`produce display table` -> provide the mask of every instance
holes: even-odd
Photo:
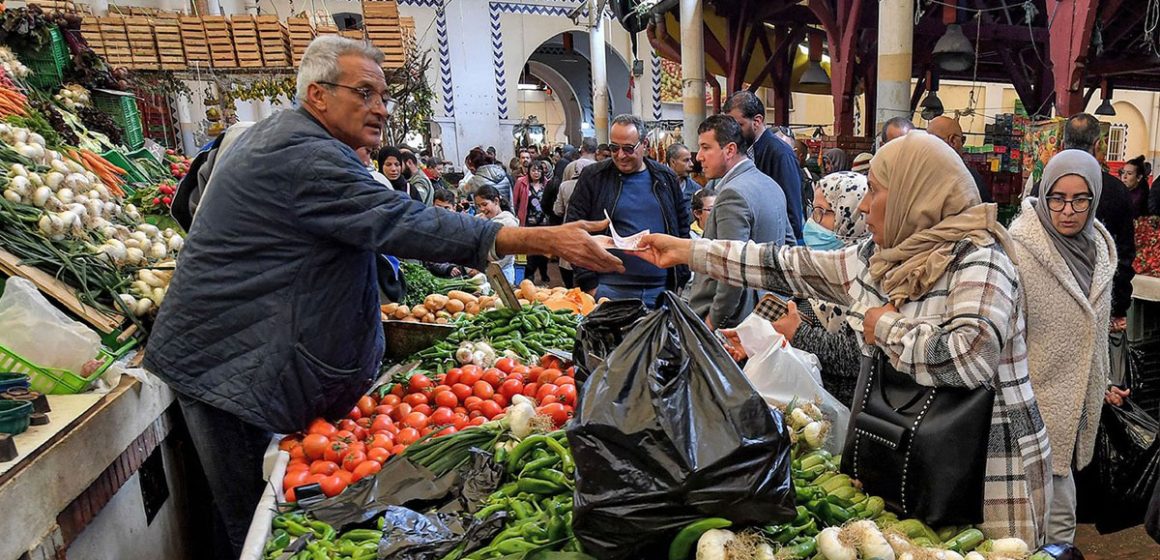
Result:
[[[1132,283],[1133,291],[1133,298],[1153,302],[1160,302],[1160,278],[1152,276],[1137,274],[1133,279]]]
[[[174,400],[172,392],[163,384],[144,384],[126,375],[114,390],[104,395],[50,396],[50,424],[32,429],[16,439],[20,455],[16,460],[0,464],[0,511],[10,512],[0,516],[0,558],[18,558],[28,552],[31,559],[58,557],[117,490],[103,474],[114,466],[121,481],[133,474],[123,467],[144,461],[143,455],[126,463],[123,457],[146,448],[145,441],[155,447],[169,427],[164,413]],[[78,498],[89,494],[94,483],[100,484],[105,501],[93,500],[84,508],[74,508]]]

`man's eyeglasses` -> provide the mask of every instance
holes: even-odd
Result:
[[[614,154],[618,152],[623,152],[627,154],[635,153],[636,149],[643,143],[643,139],[637,142],[637,143],[629,145],[628,144],[624,145],[614,144],[612,143],[608,144],[608,149]]]
[[[381,103],[390,113],[395,108],[396,102],[387,92],[378,93],[371,89],[366,87],[354,87],[336,83],[319,81],[318,84],[343,88],[355,92],[363,101],[369,107],[375,106],[376,102]]]
[[[1092,201],[1092,197],[1078,197],[1071,200],[1066,200],[1065,198],[1056,196],[1051,196],[1046,198],[1049,210],[1056,212],[1062,212],[1069,203],[1075,213],[1084,213],[1089,210]]]

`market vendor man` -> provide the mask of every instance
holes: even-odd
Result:
[[[149,342],[144,365],[174,388],[211,489],[220,540],[215,557],[237,558],[262,491],[262,458],[272,434],[304,430],[315,417],[338,418],[346,415],[371,383],[384,351],[376,279],[375,254],[453,262],[477,268],[506,254],[554,254],[592,270],[623,271],[620,261],[605,251],[588,232],[606,229],[607,223],[584,222],[552,227],[511,228],[415,202],[375,181],[356,155],[357,148],[379,144],[388,110],[381,52],[368,45],[334,35],[314,39],[304,54],[297,77],[297,109],[282,111],[252,126],[216,163]]]

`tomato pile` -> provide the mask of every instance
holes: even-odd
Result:
[[[390,458],[403,452],[407,446],[435,431],[435,438],[503,417],[514,395],[521,394],[536,400],[538,415],[548,416],[556,427],[562,426],[572,416],[577,397],[573,367],[562,371],[563,364],[555,357],[547,356],[537,365],[529,368],[510,358],[500,358],[492,368],[464,365],[432,378],[422,373],[413,374],[405,383],[397,383],[379,399],[369,395],[363,396],[347,417],[334,424],[318,417],[304,433],[288,435],[279,444],[291,456],[282,485],[287,501],[296,502],[294,488],[317,482],[328,497],[341,493],[348,485],[378,472]]]

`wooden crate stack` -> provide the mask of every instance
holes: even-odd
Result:
[[[183,47],[180,23],[176,14],[162,14],[152,20],[156,40],[159,65],[162,70],[179,70],[187,68]]]
[[[212,67],[217,68],[238,68],[238,61],[234,48],[233,38],[231,34],[230,21],[223,16],[202,16],[202,22],[205,30]]]
[[[131,16],[125,18],[125,26],[132,55],[132,64],[129,68],[147,70],[158,70],[159,64],[157,49],[152,23],[149,17],[143,16]]]
[[[259,42],[257,25],[253,15],[235,15],[230,18],[234,45],[238,61],[238,66],[245,68],[259,68],[264,67]]]
[[[292,17],[287,19],[289,43],[291,51],[291,62],[294,67],[299,66],[302,57],[307,47],[316,35],[315,29],[308,17]]]
[[[393,0],[364,0],[362,4],[366,33],[372,44],[383,52],[384,58],[384,67],[391,68],[397,68],[403,66],[405,53],[402,28],[397,3]]]
[[[407,47],[414,45],[416,40],[416,30],[415,19],[412,17],[406,16],[408,17],[400,17],[401,30],[404,46]]]
[[[119,16],[106,16],[97,18],[102,42],[104,46],[106,60],[111,67],[115,68],[131,66],[134,61],[128,35],[126,29],[124,17]]]
[[[92,50],[100,57],[105,58],[106,54],[103,40],[100,31],[100,27],[97,18],[90,15],[85,15],[82,21],[81,33],[83,37]]]
[[[194,16],[182,16],[178,18],[185,64],[190,67],[200,66],[204,68],[210,66],[210,55],[205,28],[200,17]]]
[[[263,61],[266,67],[291,67],[289,35],[286,27],[277,16],[256,16],[258,36]]]
[[[28,5],[37,5],[42,8],[45,12],[50,12],[56,10],[67,12],[77,12],[77,6],[70,0],[32,0],[26,3]]]

